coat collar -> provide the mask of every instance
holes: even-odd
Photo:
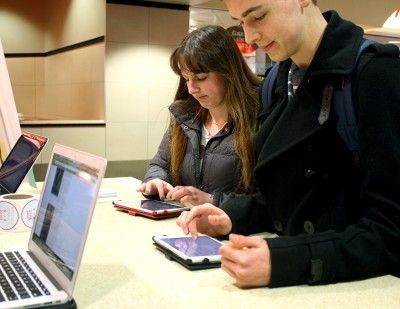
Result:
[[[169,110],[176,121],[181,125],[183,125],[195,130],[201,130],[202,126],[202,122],[200,118],[199,117],[195,118],[192,111],[188,110],[186,105],[184,104],[179,104],[173,103],[169,106]]]
[[[185,109],[183,105],[179,104],[172,103],[169,107],[169,109],[171,113],[177,122],[182,126],[186,126],[191,129],[199,131],[201,131],[203,127],[203,123],[199,116],[195,118],[194,119],[193,113],[192,113],[186,109]],[[233,120],[231,116],[229,116],[228,119],[228,123],[226,127],[229,130],[225,130],[223,135],[224,135],[231,131],[234,125]]]
[[[357,26],[352,22],[344,20],[334,11],[329,11],[322,14],[328,23],[324,33],[319,47],[309,67],[310,77],[315,77],[328,74],[348,75],[352,72],[358,49],[363,36],[363,29]]]

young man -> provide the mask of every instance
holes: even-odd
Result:
[[[262,124],[253,141],[259,158],[253,174],[259,189],[258,194],[236,197],[217,208],[210,204],[204,204],[182,214],[176,223],[195,238],[199,232],[215,236],[228,235],[231,242],[221,248],[222,268],[234,278],[239,287],[268,286],[272,287],[302,284],[316,284],[352,279],[384,273],[400,276],[400,96],[398,48],[392,45],[373,46],[362,56],[352,83],[353,97],[357,105],[359,150],[357,157],[347,148],[336,129],[337,117],[330,102],[325,102],[328,80],[336,87],[340,87],[345,77],[351,74],[355,65],[357,51],[363,36],[362,28],[342,19],[333,11],[321,14],[315,0],[226,0],[230,14],[243,25],[247,42],[255,43],[263,49],[273,61],[281,61],[270,107],[264,110],[259,117]],[[276,232],[280,237],[268,239],[242,236],[265,231]],[[319,121],[321,114],[325,120]]]

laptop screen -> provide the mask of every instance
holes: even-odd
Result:
[[[21,183],[34,163],[36,159],[47,142],[47,138],[26,132],[23,133],[18,140],[1,166],[0,171],[0,186],[4,188],[4,193],[1,189],[2,194],[7,193],[15,193]]]
[[[90,208],[96,192],[96,186],[99,175],[97,171],[90,167],[82,163],[55,153],[48,171],[47,180],[42,192],[41,206],[37,214],[37,218],[32,237],[32,239],[41,250],[53,261],[56,267],[71,281],[76,269],[79,258],[82,243],[85,239],[85,232],[90,214]]]

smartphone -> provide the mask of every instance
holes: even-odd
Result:
[[[138,214],[154,218],[174,217],[179,216],[182,211],[189,210],[189,207],[172,201],[166,202],[156,200],[146,199],[141,199],[139,200],[117,200],[113,201],[113,206],[118,209],[128,211],[129,214],[134,215]]]
[[[168,256],[177,260],[187,266],[200,265],[204,268],[207,268],[220,265],[221,257],[218,250],[223,244],[222,242],[207,235],[199,235],[198,239],[194,240],[188,234],[183,236],[153,236],[153,240],[156,246],[165,253],[169,253]]]

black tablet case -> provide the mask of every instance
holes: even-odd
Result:
[[[153,243],[157,248],[159,250],[164,253],[166,258],[170,260],[174,260],[176,261],[186,268],[190,270],[197,270],[215,268],[219,268],[221,265],[220,261],[216,262],[215,261],[211,262],[207,259],[203,260],[202,263],[193,263],[191,259],[184,259],[179,256],[178,256],[171,251],[161,246],[157,243],[154,240],[154,236],[153,238]]]

